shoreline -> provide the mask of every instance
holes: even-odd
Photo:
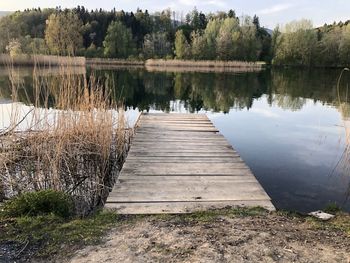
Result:
[[[7,261],[44,261],[49,259],[53,262],[110,262],[111,257],[117,261],[124,261],[137,262],[143,259],[160,262],[201,262],[205,261],[220,262],[225,258],[231,262],[240,262],[244,259],[252,262],[278,260],[285,262],[291,262],[301,260],[312,262],[347,262],[350,248],[350,214],[338,212],[336,217],[328,221],[321,221],[312,217],[284,211],[278,211],[270,212],[259,207],[251,208],[228,207],[224,209],[174,215],[119,215],[110,211],[101,211],[92,216],[81,219],[75,218],[64,220],[51,215],[35,217],[25,217],[6,219],[0,219],[0,229],[5,232],[0,241],[0,249]],[[27,245],[23,244],[23,240],[29,240]]]
[[[260,61],[255,62],[239,61],[204,60],[190,60],[168,59],[150,59],[146,60],[103,58],[94,58],[61,56],[47,55],[29,55],[25,54],[17,55],[12,57],[7,54],[0,54],[0,66],[24,66],[42,66],[46,67],[57,66],[80,66],[102,69],[116,69],[125,67],[134,68],[144,68],[150,71],[181,72],[234,72],[257,71],[269,68],[279,68],[286,69],[291,68],[314,69],[341,69],[345,66],[312,66],[290,65],[275,65]]]

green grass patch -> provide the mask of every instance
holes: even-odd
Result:
[[[312,217],[307,217],[306,221],[313,227],[317,229],[320,229],[330,231],[338,231],[345,232],[350,238],[350,214],[342,212],[338,212],[334,218],[328,221],[323,221],[319,219]]]
[[[156,215],[154,217],[155,220],[164,220],[162,221],[174,220],[180,222],[212,222],[223,216],[230,217],[240,217],[257,216],[265,214],[269,212],[265,209],[260,207],[244,208],[236,207],[238,208],[226,208],[222,209],[214,210],[201,211],[187,214],[172,215],[168,214]]]
[[[0,216],[5,217],[37,216],[40,215],[54,214],[57,216],[67,218],[73,216],[74,204],[70,196],[66,193],[52,190],[43,190],[41,191],[24,193],[6,202],[1,208],[1,212]]]
[[[54,214],[41,215],[37,216],[22,216],[13,218],[3,217],[0,218],[0,229],[2,234],[0,236],[0,243],[7,242],[26,244],[26,251],[33,253],[35,258],[50,258],[64,251],[66,257],[76,249],[83,246],[97,244],[105,235],[108,230],[117,225],[119,217],[117,214],[110,212],[103,212],[101,211],[90,217],[79,219],[65,219]]]

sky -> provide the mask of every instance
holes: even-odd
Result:
[[[316,27],[327,23],[332,23],[335,21],[345,21],[350,19],[350,0],[281,0],[277,1],[267,0],[176,0],[103,0],[99,1],[93,0],[0,0],[0,11],[12,11],[35,7],[39,7],[43,8],[60,6],[64,8],[76,7],[78,5],[84,6],[89,9],[103,8],[109,10],[115,7],[117,10],[134,11],[139,7],[142,9],[147,9],[151,12],[170,8],[180,15],[182,11],[184,14],[195,7],[199,10],[206,12],[227,11],[231,9],[235,10],[238,16],[245,15],[252,15],[257,14],[260,18],[261,25],[269,28],[273,28],[278,24],[282,25],[288,22],[304,18],[311,19]]]

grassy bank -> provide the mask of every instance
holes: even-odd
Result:
[[[86,59],[83,57],[66,57],[62,56],[40,55],[26,55],[26,54],[11,56],[7,54],[0,54],[0,65],[7,66],[41,66],[47,68],[53,66],[86,66]]]
[[[346,251],[346,246],[350,240],[350,218],[349,214],[339,213],[332,221],[324,222],[312,218],[285,212],[269,212],[261,208],[226,208],[226,209],[178,215],[122,216],[109,212],[98,212],[94,215],[83,219],[76,218],[65,219],[51,214],[36,216],[26,216],[7,218],[0,215],[0,229],[2,234],[0,238],[0,249],[5,260],[11,261],[15,259],[19,262],[26,261],[47,260],[61,262],[67,260],[79,250],[85,248],[80,254],[85,260],[90,253],[104,262],[105,254],[109,256],[116,253],[125,253],[134,247],[140,258],[146,258],[156,261],[166,260],[172,257],[174,262],[190,260],[197,249],[205,243],[206,238],[211,239],[212,248],[206,248],[207,253],[212,253],[216,243],[223,252],[231,241],[238,248],[244,245],[251,245],[256,238],[271,231],[279,240],[283,240],[287,244],[276,245],[267,254],[272,257],[277,257],[280,250],[289,255],[293,255],[291,246],[296,243],[304,245],[306,250],[315,242],[327,244],[330,249],[339,246],[339,252]],[[123,244],[128,244],[126,249],[119,245],[114,248],[112,242],[105,247],[106,235],[109,235],[109,242],[116,240],[123,240]],[[220,231],[229,232],[233,229],[244,231],[238,236],[226,236]],[[177,238],[173,240],[174,244],[170,245],[169,240],[174,234]],[[306,260],[306,256],[301,254],[299,260]],[[215,262],[221,258],[211,258]],[[79,256],[76,260],[80,263]],[[133,259],[137,259],[136,253]],[[102,255],[93,254],[98,252]],[[333,246],[330,242],[334,242]]]

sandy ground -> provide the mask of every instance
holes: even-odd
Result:
[[[334,262],[350,262],[350,237],[344,232],[332,229],[317,229],[304,218],[282,216],[273,213],[265,215],[240,217],[222,216],[209,220],[188,220],[150,218],[139,220],[132,224],[122,225],[113,230],[102,245],[89,247],[77,252],[74,258],[69,261],[73,263],[90,262],[325,262],[329,263]]]

